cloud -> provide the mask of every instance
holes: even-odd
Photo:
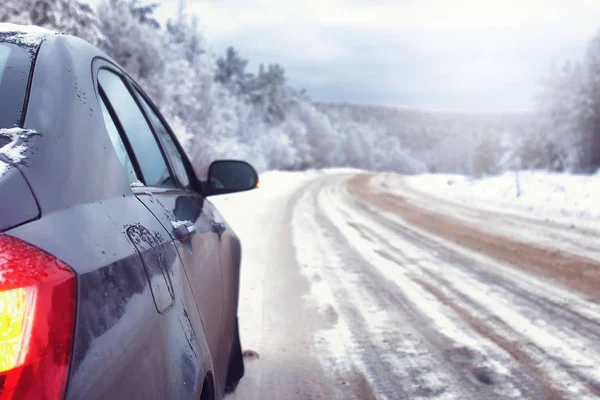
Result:
[[[199,16],[209,40],[219,53],[230,44],[252,61],[252,69],[259,62],[278,62],[286,67],[287,73],[294,83],[307,89],[317,99],[362,102],[377,102],[413,106],[509,109],[528,108],[539,77],[548,70],[552,62],[580,56],[587,42],[600,26],[600,3],[595,0],[509,0],[495,1],[473,0],[258,0],[251,2],[236,0],[188,0],[188,10]],[[167,0],[161,9],[163,15],[175,14],[176,0]]]

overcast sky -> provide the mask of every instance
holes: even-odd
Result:
[[[187,0],[188,11],[197,15],[214,51],[221,53],[231,44],[250,62],[253,71],[260,62],[282,64],[293,86],[306,88],[315,100],[385,104],[423,108],[461,110],[530,110],[539,78],[549,70],[552,63],[581,56],[589,39],[600,29],[600,0],[260,0]],[[158,13],[162,20],[176,12],[177,0],[166,0]]]

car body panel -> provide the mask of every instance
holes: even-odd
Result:
[[[32,80],[24,128],[36,130],[39,134],[31,137],[27,154],[27,166],[18,166],[29,183],[37,200],[42,214],[80,204],[96,202],[113,197],[131,193],[128,182],[123,176],[122,169],[106,131],[102,114],[96,99],[95,87],[91,78],[92,60],[100,54],[98,50],[81,39],[67,36],[49,36],[39,49]]]
[[[241,242],[235,233],[214,205],[209,201],[205,201],[205,207],[217,224],[222,224],[225,230],[219,235],[219,256],[222,267],[222,291],[223,295],[222,310],[223,315],[221,328],[223,332],[233,332],[236,325],[239,295],[241,256]],[[229,354],[233,344],[234,336],[223,336],[221,339],[221,349]]]
[[[40,210],[28,184],[18,169],[12,167],[0,177],[0,203],[2,206],[2,211],[0,214],[0,232],[34,219],[38,218],[40,214]]]
[[[196,399],[202,384],[200,377],[213,367],[210,353],[202,332],[196,329],[203,324],[194,302],[181,262],[168,234],[152,214],[132,195],[116,198],[101,203],[81,205],[46,215],[38,220],[11,230],[7,233],[37,246],[62,260],[69,266],[78,266],[78,303],[75,339],[67,399],[90,399],[113,398],[119,393],[129,393],[131,398],[168,398],[167,394],[180,393],[178,398]],[[175,293],[174,306],[161,315],[157,310],[149,282],[161,282],[164,278],[161,274],[147,275],[141,258],[126,231],[132,227],[147,231],[150,236],[164,244],[162,252]],[[187,396],[178,392],[181,388],[173,382],[189,382]],[[151,249],[146,260],[151,259],[155,250]],[[93,220],[94,224],[80,223]]]
[[[127,234],[130,240],[135,246],[142,261],[157,311],[161,314],[168,312],[173,306],[175,296],[171,278],[167,258],[172,246],[171,240],[163,241],[163,235],[150,232],[146,227],[140,224],[136,224],[127,228]],[[179,263],[178,255],[172,258],[173,263]]]
[[[212,215],[205,210],[203,198],[190,192],[152,188],[134,188],[139,200],[143,202],[167,230],[173,231],[172,222],[178,222],[191,221],[198,231],[185,241],[175,240],[176,247],[181,258],[199,311],[203,318],[204,323],[203,328],[217,371],[223,370],[222,365],[226,362],[218,355],[222,352],[221,345],[221,337],[222,327],[219,323],[222,319],[222,286],[221,265],[219,257],[219,238],[212,228]],[[225,378],[221,373],[217,373],[216,377],[219,383]]]

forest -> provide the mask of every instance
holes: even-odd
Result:
[[[146,91],[157,104],[188,153],[198,173],[202,174],[211,160],[218,158],[240,158],[251,162],[260,170],[299,170],[333,167],[348,167],[405,173],[442,172],[479,176],[524,169],[592,173],[600,167],[600,35],[591,38],[586,54],[579,60],[567,60],[540,72],[540,83],[533,111],[517,113],[478,113],[422,110],[373,105],[318,103],[305,90],[290,86],[283,66],[269,60],[254,71],[248,70],[248,61],[231,46],[222,55],[212,52],[209,41],[199,28],[199,17],[186,12],[185,2],[181,2],[177,15],[162,24],[156,19],[157,3],[146,3],[139,0],[100,0],[92,6],[79,0],[4,0],[0,6],[0,21],[40,26],[59,32],[78,36],[97,46],[121,65]]]

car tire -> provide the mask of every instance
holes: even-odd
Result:
[[[240,340],[239,331],[238,320],[236,316],[236,320],[234,332],[234,338],[229,358],[227,376],[225,388],[225,392],[228,393],[234,392],[245,372],[243,354]]]

